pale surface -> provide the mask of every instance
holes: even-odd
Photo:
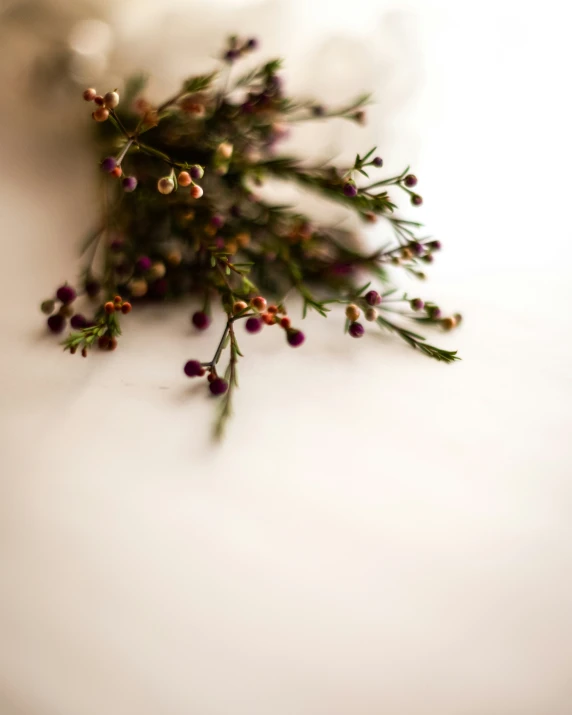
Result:
[[[376,84],[381,101],[364,133],[338,127],[303,138],[326,151],[350,140],[361,151],[377,141],[391,171],[412,161],[428,207],[420,214],[446,246],[426,285],[407,287],[466,314],[463,330],[434,340],[459,349],[464,361],[451,367],[432,362],[389,338],[343,339],[339,319],[310,319],[306,346],[293,352],[274,330],[241,340],[245,352],[235,418],[224,445],[214,448],[208,439],[214,404],[180,372],[185,358],[210,355],[219,331],[193,337],[186,309],[170,313],[158,308],[130,316],[120,351],[83,360],[63,355],[43,333],[35,305],[64,278],[74,276],[75,239],[90,225],[95,209],[90,159],[80,135],[88,110],[69,104],[69,131],[57,106],[45,107],[45,119],[3,98],[1,165],[2,312],[0,498],[0,714],[5,715],[458,715],[566,715],[572,712],[572,399],[570,313],[570,110],[560,91],[568,93],[570,60],[565,11],[523,9],[522,3],[483,4],[478,12],[442,2],[385,15],[379,3],[311,3],[314,18],[304,3],[236,4],[237,14],[224,7],[225,28],[215,27],[216,3],[201,53],[210,51],[233,24],[267,37],[267,50],[286,53],[295,88],[321,90],[328,100]],[[160,64],[184,37],[177,23],[155,50]],[[129,27],[135,41],[165,9],[163,3]],[[117,24],[122,12],[144,4],[116,3]],[[347,76],[326,57],[344,58]]]

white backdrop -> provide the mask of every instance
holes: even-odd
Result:
[[[390,171],[412,163],[426,204],[419,214],[445,247],[421,292],[466,317],[461,331],[434,339],[459,350],[464,361],[451,367],[433,363],[389,338],[344,339],[337,320],[309,319],[304,349],[290,351],[272,330],[246,340],[235,420],[222,447],[208,441],[213,404],[181,376],[184,359],[210,353],[220,331],[194,337],[185,310],[131,315],[120,351],[84,361],[63,356],[43,332],[36,306],[60,281],[74,275],[76,242],[97,211],[85,109],[63,91],[38,107],[19,95],[30,56],[20,35],[3,44],[0,157],[3,335],[0,359],[0,715],[398,715],[566,715],[572,711],[572,445],[570,278],[570,18],[562,3],[370,2],[166,2],[155,4],[134,0],[101,5],[101,18],[111,23],[114,52],[97,66],[104,84],[140,65],[155,72],[155,89],[203,67],[229,30],[260,35],[264,54],[286,56],[289,88],[330,101],[373,87],[378,101],[366,130],[335,124],[326,131],[307,130],[293,139],[301,151],[364,150],[377,143]],[[382,241],[384,228],[377,226],[368,239]]]

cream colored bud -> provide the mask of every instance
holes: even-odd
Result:
[[[166,266],[161,262],[156,262],[152,264],[149,272],[149,276],[153,279],[158,279],[163,278],[166,272]]]
[[[365,316],[368,321],[372,322],[376,320],[378,316],[378,311],[373,307],[369,307],[365,312]]]
[[[170,177],[163,177],[158,180],[157,187],[159,192],[166,195],[171,193],[174,189],[174,180]]]
[[[105,94],[103,99],[105,106],[109,109],[113,109],[117,107],[119,103],[119,97],[118,92],[112,91]]]
[[[133,297],[142,297],[147,293],[148,287],[147,281],[143,279],[135,279],[130,281],[128,285],[130,292]]]
[[[345,314],[348,319],[353,322],[357,321],[360,316],[360,310],[357,305],[353,304],[349,304],[346,308]]]

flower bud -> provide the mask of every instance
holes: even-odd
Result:
[[[379,305],[382,301],[380,294],[374,290],[369,290],[365,295],[365,301],[371,306]]]
[[[203,188],[198,185],[194,184],[191,188],[190,193],[192,198],[197,199],[201,198],[203,195]]]
[[[95,98],[97,94],[96,90],[92,88],[85,89],[82,95],[84,100],[87,101],[93,101]]]
[[[263,311],[265,310],[267,305],[267,301],[262,296],[258,296],[253,298],[250,302],[253,308],[259,311]]]
[[[165,195],[169,194],[174,190],[175,186],[173,179],[169,176],[167,176],[159,179],[157,183],[157,187],[159,192]]]
[[[166,273],[166,269],[165,265],[161,262],[156,262],[152,264],[149,273],[149,278],[156,280],[164,277],[165,273]]]
[[[182,260],[182,252],[176,248],[171,250],[166,254],[166,258],[167,262],[171,265],[176,266],[180,264]]]
[[[41,303],[41,310],[44,314],[49,315],[54,312],[55,306],[55,302],[53,299],[49,299],[44,301]]]
[[[112,91],[105,94],[103,98],[105,106],[109,109],[113,109],[117,107],[119,103],[119,97],[118,92]]]
[[[410,306],[412,310],[417,311],[421,310],[424,306],[424,302],[419,298],[415,298],[410,301]]]
[[[441,320],[441,324],[444,329],[446,330],[450,330],[456,327],[457,323],[455,317],[446,317]]]
[[[378,316],[378,311],[373,307],[369,307],[365,312],[366,321],[367,320],[371,322],[376,320]]]
[[[93,119],[98,122],[103,122],[107,120],[109,116],[109,110],[104,107],[100,107],[95,111],[92,114]]]
[[[202,179],[204,175],[204,170],[202,166],[198,165],[193,165],[190,169],[190,175],[191,177],[194,181]]]
[[[345,312],[346,316],[350,321],[354,322],[358,319],[360,315],[360,311],[358,306],[354,304],[349,304],[346,308]]]
[[[409,187],[407,188],[412,188],[416,186],[418,182],[417,178],[414,174],[410,174],[405,177],[404,182],[405,186]]]
[[[229,160],[232,156],[233,152],[233,145],[228,142],[222,142],[217,148],[216,153],[218,157],[225,160]]]
[[[233,312],[235,315],[242,312],[243,311],[248,307],[246,302],[242,301],[236,301],[233,305]]]
[[[145,279],[140,278],[138,279],[134,279],[129,282],[128,287],[130,292],[133,297],[143,297],[147,293],[148,289],[148,285]]]
[[[178,175],[177,179],[180,186],[185,187],[190,186],[192,182],[192,179],[190,174],[186,171],[181,171]]]
[[[350,326],[348,331],[351,337],[357,338],[361,338],[364,334],[365,330],[362,324],[357,322],[352,322]]]

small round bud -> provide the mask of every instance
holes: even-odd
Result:
[[[373,307],[369,307],[365,312],[365,319],[371,322],[376,320],[378,316],[378,311]]]
[[[302,345],[305,339],[305,335],[302,331],[294,329],[287,329],[287,341],[290,346],[295,347]]]
[[[283,316],[280,320],[280,324],[279,322],[280,327],[284,328],[285,329],[289,329],[291,326],[291,319],[287,316]]]
[[[392,264],[395,265],[400,265],[401,261],[399,257],[397,256],[392,256],[391,261]]]
[[[174,190],[175,186],[173,179],[169,176],[167,176],[159,179],[157,183],[157,188],[159,192],[165,195],[169,194]]]
[[[121,310],[122,314],[128,314],[132,309],[132,304],[128,302],[124,302],[121,306]]]
[[[405,186],[409,188],[413,188],[417,185],[418,181],[416,176],[412,174],[410,174],[405,177],[404,182]]]
[[[122,170],[120,166],[116,166],[116,167],[108,173],[115,178],[120,178],[122,175]]]
[[[353,115],[355,120],[358,124],[362,126],[365,125],[367,119],[366,112],[362,110],[359,110]]]
[[[354,304],[349,304],[346,308],[345,312],[346,316],[350,321],[355,322],[359,318],[360,314],[360,310],[358,306]]]
[[[214,396],[218,396],[222,395],[227,392],[228,388],[228,384],[223,378],[216,377],[209,383],[209,390]]]
[[[217,148],[216,152],[219,157],[223,159],[229,160],[232,156],[233,152],[233,145],[228,142],[222,142]]]
[[[267,308],[267,312],[270,314],[274,314],[278,312],[278,307],[275,305],[269,305]]]
[[[211,225],[215,227],[217,229],[221,228],[224,224],[224,217],[220,215],[216,214],[211,217]]]
[[[137,259],[135,265],[135,269],[141,273],[145,273],[151,269],[152,263],[151,259],[147,256],[142,256]]]
[[[412,310],[417,311],[422,310],[424,306],[424,302],[419,298],[415,298],[410,301],[410,306]]]
[[[322,117],[325,115],[326,111],[324,106],[322,105],[314,105],[312,108],[312,112],[313,116],[318,117]]]
[[[123,180],[122,185],[125,192],[132,192],[136,189],[137,185],[137,178],[133,176],[126,176]]]
[[[104,107],[100,107],[95,111],[92,114],[93,119],[98,122],[103,122],[107,120],[109,116],[109,110]]]
[[[249,50],[253,51],[259,48],[259,42],[257,38],[250,38],[247,42],[245,47]]]
[[[455,313],[454,316],[455,319],[458,327],[462,321],[462,314],[458,313]]]
[[[266,309],[267,303],[266,299],[261,296],[257,296],[252,298],[250,302],[253,308],[259,311],[263,311]]]
[[[110,338],[108,335],[104,334],[98,338],[98,347],[103,350],[108,349],[110,342]]]
[[[200,362],[196,360],[189,360],[184,366],[184,373],[189,377],[195,377],[200,376],[201,372],[203,369]]]
[[[113,351],[117,348],[118,342],[116,337],[111,337],[107,348],[109,351]]]
[[[48,315],[52,314],[55,308],[55,302],[53,299],[49,299],[42,302],[40,308],[41,306],[41,310],[44,314]]]
[[[426,244],[426,245],[429,249],[433,251],[437,251],[441,250],[442,246],[441,242],[439,240],[435,240]]]
[[[408,244],[409,249],[411,250],[414,255],[419,256],[424,252],[424,245],[418,242],[414,241]]]
[[[242,301],[236,301],[233,305],[233,312],[235,315],[242,312],[244,310],[248,307],[246,302]]]
[[[58,313],[65,318],[70,318],[73,314],[73,308],[71,304],[62,304],[59,309]]]
[[[202,187],[196,184],[194,184],[191,188],[190,193],[191,197],[195,199],[198,199],[202,197],[204,192],[203,191]]]
[[[111,314],[115,312],[115,306],[113,302],[109,301],[105,303],[104,308],[104,309],[107,314]]]
[[[166,266],[161,262],[156,262],[152,264],[149,273],[149,278],[156,280],[164,277],[166,272]]]
[[[68,304],[74,301],[76,297],[76,291],[70,286],[66,284],[58,289],[56,295],[57,299],[64,304]]]
[[[240,232],[235,236],[235,240],[239,247],[243,248],[249,245],[250,241],[250,234],[247,232]]]
[[[434,256],[431,254],[427,254],[420,259],[426,263],[432,263],[434,260]]]
[[[117,107],[119,103],[119,97],[118,92],[112,91],[105,94],[103,98],[105,106],[109,109],[113,109]]]
[[[104,103],[104,99],[103,96],[99,95],[96,95],[93,99],[94,103],[99,106],[102,107],[103,107]]]
[[[82,357],[86,358],[88,353],[86,347],[83,347],[81,353]]]
[[[262,319],[265,324],[270,326],[277,322],[277,316],[274,314],[266,312],[261,315]]]
[[[401,257],[405,260],[411,260],[413,257],[413,252],[407,247],[405,247],[401,249]]]
[[[383,301],[380,295],[376,290],[371,290],[366,293],[365,298],[366,302],[371,306],[379,305]]]
[[[431,305],[430,306],[426,306],[425,309],[429,317],[433,320],[437,320],[441,318],[442,313],[439,307]]]
[[[202,179],[204,175],[204,170],[202,166],[198,165],[193,165],[190,169],[190,176],[193,180],[194,181]]]
[[[230,48],[225,54],[224,57],[227,62],[231,63],[235,61],[240,55],[240,54],[239,50]]]
[[[246,320],[245,327],[248,333],[257,333],[261,330],[262,326],[262,320],[257,316],[251,316]]]
[[[452,316],[453,317],[447,317],[442,319],[441,322],[442,327],[446,330],[450,330],[456,327],[457,323],[456,319]]]
[[[57,313],[48,317],[47,322],[48,329],[52,332],[56,334],[60,333],[64,330],[66,322],[65,317]]]
[[[344,184],[343,188],[343,192],[345,196],[350,197],[354,197],[358,194],[357,189],[354,182],[353,181],[349,181]]]
[[[372,162],[373,166],[379,168],[383,166],[383,159],[380,157],[375,157]]]
[[[178,266],[182,260],[182,252],[176,248],[169,251],[166,255],[166,259],[169,264],[174,266]]]
[[[74,330],[79,330],[85,327],[87,323],[87,319],[81,314],[76,314],[71,317],[70,324],[71,328],[76,329]]]
[[[148,289],[148,285],[146,280],[141,278],[139,279],[135,279],[130,281],[128,285],[130,292],[133,297],[143,297],[147,293]]]
[[[82,95],[84,100],[87,101],[93,101],[97,95],[97,94],[96,90],[92,88],[85,89]]]
[[[214,380],[215,380],[217,376],[213,372],[209,372],[208,376],[207,377],[208,382],[210,383]]]
[[[185,187],[190,186],[192,182],[192,179],[190,174],[186,171],[181,171],[178,175],[177,179],[180,186]]]
[[[195,327],[200,330],[204,330],[207,329],[211,321],[208,315],[203,311],[196,311],[192,316],[192,322]]]
[[[423,201],[422,197],[420,195],[414,194],[411,198],[411,202],[413,206],[418,206],[422,205]]]
[[[349,333],[351,337],[356,338],[360,338],[365,334],[365,330],[362,324],[357,322],[353,322],[349,327]]]
[[[73,347],[72,345],[69,349],[70,354],[73,355],[77,352],[77,347],[75,344]]]

